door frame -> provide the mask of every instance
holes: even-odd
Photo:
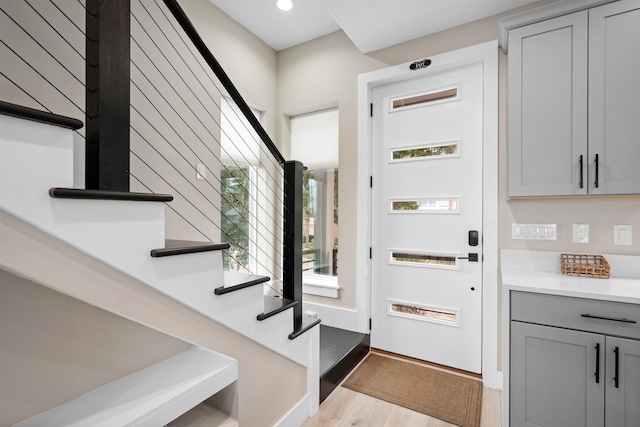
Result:
[[[479,63],[483,64],[483,247],[484,256],[482,296],[482,373],[484,386],[494,389],[502,388],[501,372],[497,370],[498,341],[498,165],[498,42],[496,40],[429,57],[432,62],[427,68],[410,70],[410,62],[363,74],[358,76],[358,146],[357,172],[356,245],[356,290],[357,330],[368,334],[371,314],[371,260],[369,256],[372,238],[371,221],[371,196],[372,146],[373,140],[370,110],[374,88],[471,64]]]

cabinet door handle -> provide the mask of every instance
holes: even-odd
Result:
[[[580,175],[579,176],[579,187],[581,190],[584,186],[583,173],[583,155],[580,155],[579,158]]]
[[[629,319],[623,318],[616,318],[600,316],[592,315],[588,314],[581,314],[581,317],[586,318],[597,319],[611,321],[627,323],[631,323],[633,324],[637,323],[637,321]]]
[[[615,388],[619,388],[619,347],[615,347],[614,349],[615,359],[615,366],[614,379],[613,377]]]
[[[595,154],[595,180],[594,184],[595,188],[598,188],[599,186],[599,155],[597,154]]]
[[[598,342],[595,347],[596,351],[596,372],[595,370],[596,383],[599,383],[600,375],[600,345]]]

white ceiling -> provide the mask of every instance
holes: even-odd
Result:
[[[295,0],[293,9],[287,12],[281,11],[275,7],[275,0],[209,0],[216,6],[275,50],[279,51],[333,32],[342,29],[362,53],[370,52],[496,14],[534,2],[536,0]]]

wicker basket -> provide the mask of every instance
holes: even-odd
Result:
[[[572,254],[561,254],[561,272],[565,275],[586,277],[601,278],[608,279],[610,276],[610,265],[604,257],[600,255]]]

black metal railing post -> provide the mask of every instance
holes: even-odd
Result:
[[[285,161],[284,166],[284,208],[283,253],[283,298],[299,302],[294,308],[294,331],[300,329],[302,325],[302,246],[303,214],[302,209],[303,187],[303,173],[304,167],[300,161]]]
[[[117,191],[129,191],[130,187],[130,62],[130,0],[86,0],[86,139],[86,170],[85,185],[86,189]]]

